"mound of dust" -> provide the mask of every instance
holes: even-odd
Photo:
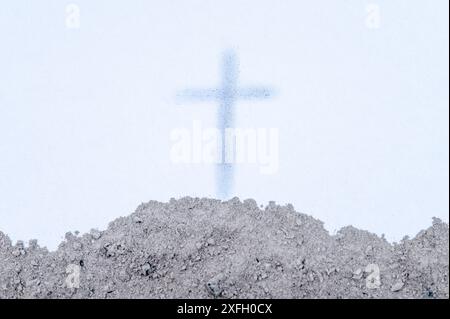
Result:
[[[132,215],[114,220],[104,232],[95,230],[81,236],[69,233],[55,252],[50,252],[31,241],[27,248],[21,241],[13,245],[8,237],[0,232],[0,298],[449,298],[449,226],[434,218],[432,227],[420,232],[414,239],[405,238],[401,243],[393,245],[373,234],[350,227],[343,228],[334,236],[330,236],[321,222],[309,216],[295,212],[291,205],[281,206],[271,203],[263,209],[259,208],[254,200],[240,201],[236,198],[226,202],[209,199],[184,198],[166,203],[152,202],[140,205]]]

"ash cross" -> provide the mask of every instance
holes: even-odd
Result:
[[[239,66],[239,62],[234,51],[227,51],[223,54],[221,83],[219,88],[199,89],[187,89],[181,92],[179,96],[185,99],[193,101],[217,101],[219,105],[217,117],[217,125],[222,134],[222,156],[225,158],[227,144],[225,140],[226,137],[225,130],[232,127],[234,123],[234,111],[237,100],[247,100],[266,99],[273,95],[273,90],[263,87],[238,87]],[[218,164],[217,173],[217,194],[220,199],[226,199],[230,196],[233,182],[234,172],[234,164],[223,161]]]

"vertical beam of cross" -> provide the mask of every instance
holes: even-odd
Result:
[[[263,87],[238,87],[239,69],[239,62],[234,51],[227,51],[223,54],[222,63],[222,71],[220,87],[207,89],[188,89],[181,92],[179,96],[191,101],[214,101],[219,102],[217,125],[222,134],[222,161],[218,164],[217,171],[217,194],[218,198],[223,199],[229,198],[233,186],[234,170],[234,165],[226,161],[227,148],[226,137],[226,129],[234,127],[234,111],[237,100],[243,100],[266,99],[273,95],[273,90]]]

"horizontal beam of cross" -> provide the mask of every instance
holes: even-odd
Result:
[[[229,93],[225,91],[218,89],[187,89],[182,91],[178,96],[184,99],[194,101],[210,101],[212,100],[221,101],[229,99],[250,100],[260,99],[264,98],[268,98],[274,95],[273,90],[269,88],[257,87],[251,87],[245,88],[236,89],[236,92]]]

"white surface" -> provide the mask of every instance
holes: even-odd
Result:
[[[237,168],[235,194],[243,198],[252,197],[262,203],[272,200],[282,203],[291,202],[299,210],[322,220],[331,232],[349,224],[385,235],[390,240],[400,240],[404,234],[412,235],[431,224],[431,216],[437,216],[448,221],[449,203],[449,181],[448,0],[424,1],[372,1],[380,7],[380,28],[367,27],[366,1],[269,1],[265,0],[169,1],[75,1],[81,10],[80,29],[66,28],[66,1],[6,1],[0,7],[0,230],[16,239],[38,238],[40,243],[53,249],[68,230],[88,231],[92,227],[104,228],[111,219],[131,213],[139,203],[150,199],[163,200],[184,195],[214,196],[214,165],[174,165],[169,161],[171,129],[191,126],[194,119],[211,126],[215,124],[216,104],[206,103],[180,105],[175,102],[175,92],[186,88],[215,86],[219,80],[220,56],[225,49],[233,48],[240,57],[242,83],[271,85],[279,92],[277,98],[261,102],[239,102],[236,125],[243,127],[278,127],[280,131],[280,171],[275,176],[260,175],[257,167],[246,165]]]

